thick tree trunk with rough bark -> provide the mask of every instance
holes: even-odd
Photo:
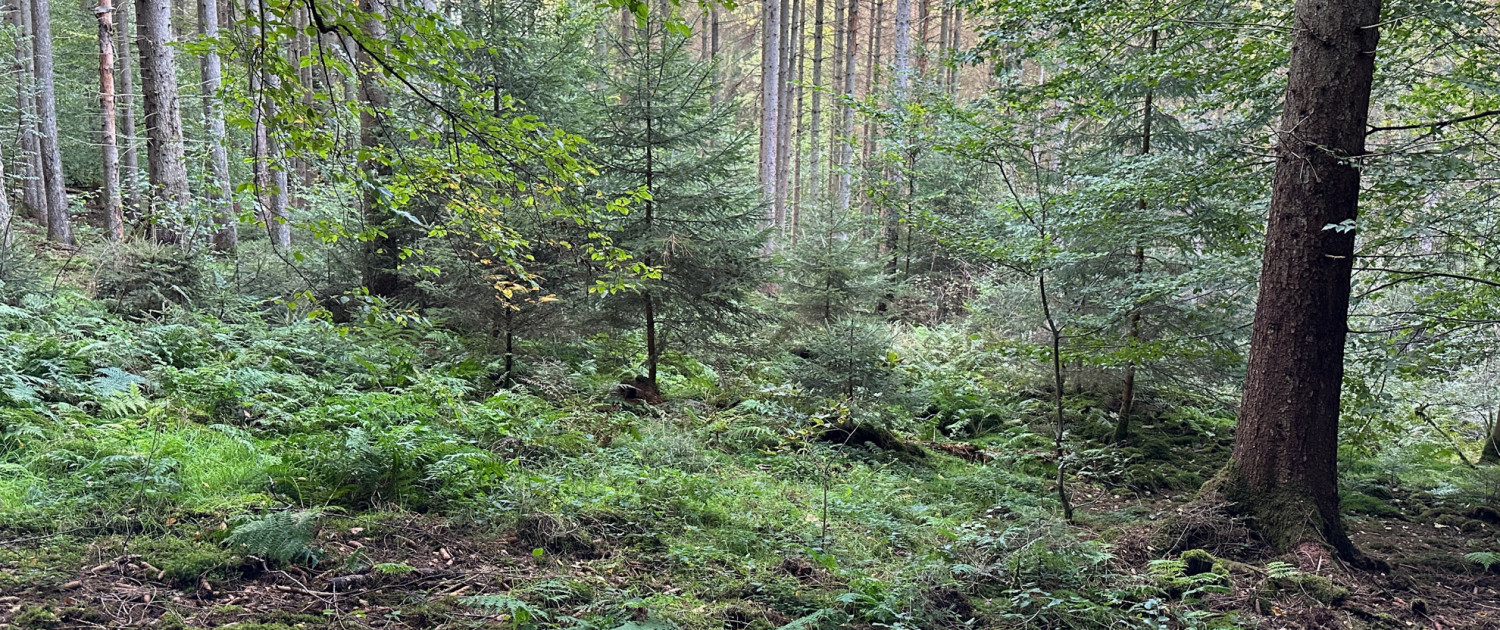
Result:
[[[1231,461],[1215,484],[1222,497],[1253,518],[1256,529],[1277,549],[1299,548],[1309,544],[1328,544],[1342,553],[1354,553],[1340,520],[1336,467],[1341,385],[1354,245],[1354,231],[1331,226],[1349,225],[1356,218],[1361,174],[1351,158],[1364,154],[1381,0],[1297,0],[1288,79],[1245,388]]]
[[[65,188],[65,176],[62,165],[53,66],[53,52],[49,0],[31,0],[33,36],[32,43],[35,64],[36,102],[39,118],[39,150],[46,208],[48,241],[72,245],[73,239],[68,211],[68,201]]]
[[[101,155],[103,179],[101,194],[107,222],[107,233],[112,241],[118,242],[124,239],[124,220],[121,202],[119,180],[119,157],[116,128],[116,101],[114,71],[115,59],[114,46],[115,42],[111,0],[100,0],[95,10],[98,24],[99,69],[101,112]]]
[[[190,200],[185,158],[185,152],[171,20],[171,0],[136,0],[138,47],[140,53],[144,119],[147,136],[147,157],[150,186],[148,207],[153,221],[152,232],[160,242],[174,242],[180,238],[175,225],[163,224],[163,220],[176,215]]]
[[[238,243],[237,220],[232,204],[233,190],[230,179],[226,140],[227,136],[225,119],[220,92],[223,86],[222,65],[218,51],[211,47],[205,51],[200,60],[204,124],[209,147],[209,162],[207,192],[217,222],[220,226],[213,238],[214,249],[228,251],[235,249]],[[213,40],[219,36],[218,0],[198,0],[198,35],[204,39]]]

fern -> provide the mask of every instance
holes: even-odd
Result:
[[[504,595],[487,594],[467,597],[458,600],[460,604],[493,613],[506,614],[510,616],[512,627],[517,628],[530,627],[533,621],[545,621],[550,618],[546,610],[533,606],[522,600]]]
[[[90,382],[90,388],[95,395],[104,399],[118,394],[132,392],[147,383],[146,379],[116,367],[107,367],[96,370],[98,374]]]
[[[841,610],[830,608],[825,608],[795,620],[777,629],[780,630],[821,630],[839,628],[851,620],[851,616]]]
[[[269,562],[282,563],[301,561],[316,562],[319,553],[310,546],[318,520],[323,514],[318,510],[277,511],[256,517],[242,517],[223,543],[244,554],[260,558]]]
[[[1482,565],[1486,571],[1490,570],[1493,566],[1500,566],[1500,553],[1485,551],[1468,553],[1464,555],[1465,559],[1471,562]]]
[[[1294,578],[1301,575],[1301,571],[1291,564],[1284,562],[1274,561],[1267,564],[1267,570],[1270,577],[1274,579]]]

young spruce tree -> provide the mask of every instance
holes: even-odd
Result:
[[[614,328],[641,330],[645,338],[646,375],[638,380],[655,387],[663,352],[669,347],[701,347],[750,318],[746,300],[765,276],[766,265],[757,252],[763,240],[758,223],[761,211],[753,177],[745,171],[747,138],[733,130],[733,104],[711,104],[711,97],[717,90],[711,65],[695,61],[689,49],[691,37],[671,31],[654,9],[647,22],[613,45],[613,67],[607,72],[593,136],[594,160],[603,168],[601,187],[608,194],[625,195],[644,190],[647,198],[616,220],[614,242],[660,273],[639,282],[633,290],[611,294],[599,305],[602,318]]]

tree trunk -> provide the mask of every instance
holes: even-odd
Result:
[[[139,168],[136,136],[137,132],[135,113],[135,84],[131,41],[131,0],[123,0],[115,11],[117,78],[118,86],[119,142],[122,146],[121,167],[121,193],[123,205],[134,215],[139,211],[137,190],[139,179]]]
[[[393,297],[399,292],[400,284],[397,272],[400,261],[396,244],[389,234],[396,229],[392,225],[392,213],[384,204],[377,190],[391,173],[389,166],[384,163],[382,143],[386,135],[384,117],[389,105],[389,97],[379,69],[368,55],[362,51],[358,55],[359,88],[364,105],[360,113],[361,169],[365,178],[362,200],[365,227],[376,231],[366,243],[363,266],[363,284],[371,294],[381,297]],[[382,19],[386,16],[386,0],[361,0],[361,9],[372,16],[362,24],[364,37],[376,41],[385,39],[386,33]],[[627,13],[621,25],[632,23],[634,18]]]
[[[1481,463],[1500,464],[1500,412],[1489,413],[1489,425],[1486,438],[1482,448],[1480,459]]]
[[[808,197],[814,205],[820,203],[820,194],[822,190],[821,157],[822,138],[821,133],[821,113],[824,57],[823,52],[825,24],[825,13],[824,0],[815,0],[814,17],[811,107],[808,164],[809,168],[808,187]]]
[[[209,179],[207,192],[216,220],[220,226],[213,239],[214,248],[221,251],[233,251],[238,245],[237,219],[233,206],[233,189],[230,179],[226,140],[227,132],[220,91],[223,87],[222,66],[218,51],[210,46],[200,60],[204,123],[209,146]],[[198,0],[198,33],[203,39],[213,40],[219,36],[218,0]]]
[[[910,67],[911,45],[910,35],[911,25],[911,0],[896,0],[895,4],[894,31],[894,63],[895,85],[897,100],[905,100],[910,81]]]
[[[8,192],[2,184],[5,180],[4,165],[4,155],[3,146],[0,146],[0,263],[6,258],[12,243],[12,232],[13,210],[9,202]]]
[[[15,0],[10,16],[12,23],[16,30],[15,43],[15,72],[17,79],[18,101],[18,115],[17,135],[21,153],[18,161],[21,165],[18,174],[22,180],[22,204],[27,214],[45,226],[47,221],[38,129],[39,118],[35,103],[34,58],[31,40],[31,11],[28,0]]]
[[[853,156],[854,118],[851,102],[855,96],[855,82],[857,75],[858,8],[860,0],[848,0],[844,67],[844,92],[846,99],[841,105],[842,137],[839,147],[839,208],[846,212],[850,209],[852,181],[851,165]]]
[[[1125,370],[1121,401],[1113,437],[1114,443],[1122,443],[1128,439],[1130,428],[1130,416],[1132,412],[1135,396],[1136,362],[1132,357],[1127,363]],[[1154,106],[1154,86],[1148,85],[1144,100],[1142,119],[1142,138],[1139,152],[1143,157],[1151,152],[1152,119]],[[1139,345],[1141,315],[1140,308],[1132,308],[1129,320],[1129,328],[1127,346],[1133,350]],[[1137,245],[1134,254],[1134,273],[1138,278],[1144,269],[1145,251],[1143,246]],[[1152,30],[1149,36],[1148,54],[1152,55],[1156,53],[1159,32]],[[1138,201],[1138,210],[1144,215],[1147,201],[1143,198]]]
[[[841,119],[836,114],[841,111],[839,104],[841,99],[836,95],[841,93],[844,83],[843,77],[845,34],[847,23],[844,16],[844,0],[831,0],[834,8],[833,27],[832,81],[829,100],[830,108],[828,136],[826,140],[827,162],[826,188],[830,191],[829,201],[832,202],[838,198],[838,166],[841,153],[840,148]]]
[[[1232,459],[1218,481],[1223,498],[1255,518],[1254,527],[1277,549],[1285,550],[1311,543],[1325,543],[1344,553],[1354,553],[1340,520],[1336,462],[1341,387],[1354,242],[1353,230],[1329,228],[1356,219],[1361,173],[1350,160],[1365,153],[1365,141],[1381,4],[1380,0],[1296,0],[1293,41],[1247,374]]]
[[[147,135],[148,174],[151,187],[148,206],[153,220],[152,232],[160,242],[174,242],[180,238],[174,226],[160,224],[165,218],[173,216],[190,202],[174,50],[170,0],[135,0],[138,23],[138,47],[140,52],[144,118]]]
[[[69,245],[73,243],[60,147],[60,137],[55,92],[49,0],[32,0],[33,49],[36,75],[36,106],[39,114],[40,128],[39,150],[41,157],[43,188],[47,210],[47,233],[49,241]]]
[[[787,202],[790,190],[791,144],[791,129],[792,85],[794,81],[794,41],[796,37],[794,26],[798,20],[795,0],[780,0],[782,17],[780,30],[779,75],[777,112],[777,133],[775,225],[783,232],[787,222]]]
[[[116,128],[116,101],[114,72],[115,58],[114,46],[115,42],[111,0],[100,0],[95,10],[98,24],[99,68],[101,112],[101,154],[103,179],[101,195],[106,217],[109,238],[116,243],[124,239],[124,222],[119,189],[119,157]]]
[[[930,0],[920,0],[919,4],[918,31],[918,68],[917,77],[926,77],[928,57],[930,10]]]
[[[761,73],[762,77],[759,175],[762,188],[762,202],[767,204],[766,224],[771,228],[776,227],[777,172],[779,104],[780,100],[780,45],[781,0],[762,0],[762,46]]]

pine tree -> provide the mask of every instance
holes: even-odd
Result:
[[[646,340],[646,381],[654,385],[663,352],[669,343],[675,347],[702,346],[713,332],[729,330],[750,317],[745,301],[763,277],[763,264],[757,253],[763,234],[756,228],[761,215],[754,179],[740,167],[748,162],[746,136],[732,135],[734,108],[709,104],[716,87],[711,66],[691,61],[689,37],[668,32],[658,17],[634,31],[632,40],[618,47],[617,66],[607,79],[593,139],[607,192],[624,195],[643,190],[650,196],[617,221],[615,243],[660,271],[659,278],[643,279],[635,291],[615,294],[600,304],[604,318],[616,326],[643,330]]]

